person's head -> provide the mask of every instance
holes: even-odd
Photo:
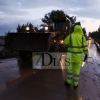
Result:
[[[74,32],[75,32],[79,33],[83,35],[82,27],[79,25],[75,25],[74,28]]]

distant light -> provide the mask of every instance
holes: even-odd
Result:
[[[31,29],[27,26],[26,29],[27,30]]]
[[[62,57],[65,57],[67,55],[62,54]]]
[[[63,44],[64,42],[62,39],[60,43]]]
[[[45,26],[45,30],[48,30],[48,26]]]
[[[56,40],[53,41],[56,42]]]
[[[66,29],[67,31],[67,27],[66,25]]]

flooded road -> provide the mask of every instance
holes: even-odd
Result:
[[[18,58],[1,59],[0,62],[0,100],[100,100],[100,55],[97,51],[95,45],[90,41],[91,44],[89,44],[89,56],[87,61],[84,67],[81,68],[80,78],[79,80],[79,84],[78,88],[74,89],[75,88],[69,88],[64,86],[64,82],[66,79],[66,69],[33,69],[32,60],[28,61],[25,62]]]

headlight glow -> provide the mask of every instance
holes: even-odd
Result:
[[[62,39],[60,43],[63,44],[64,42]]]

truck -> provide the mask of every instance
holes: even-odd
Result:
[[[59,52],[66,51],[66,48],[64,46],[63,41],[70,32],[71,26],[73,26],[74,25],[69,18],[65,17],[62,17],[58,18],[51,18],[52,23],[51,24],[50,26],[46,26],[44,32],[30,32],[32,33],[26,32],[15,32],[17,33],[12,32],[8,34],[7,35],[5,39],[5,46],[6,50],[18,51],[19,53],[20,58],[23,60],[28,60],[32,58],[32,52]]]

